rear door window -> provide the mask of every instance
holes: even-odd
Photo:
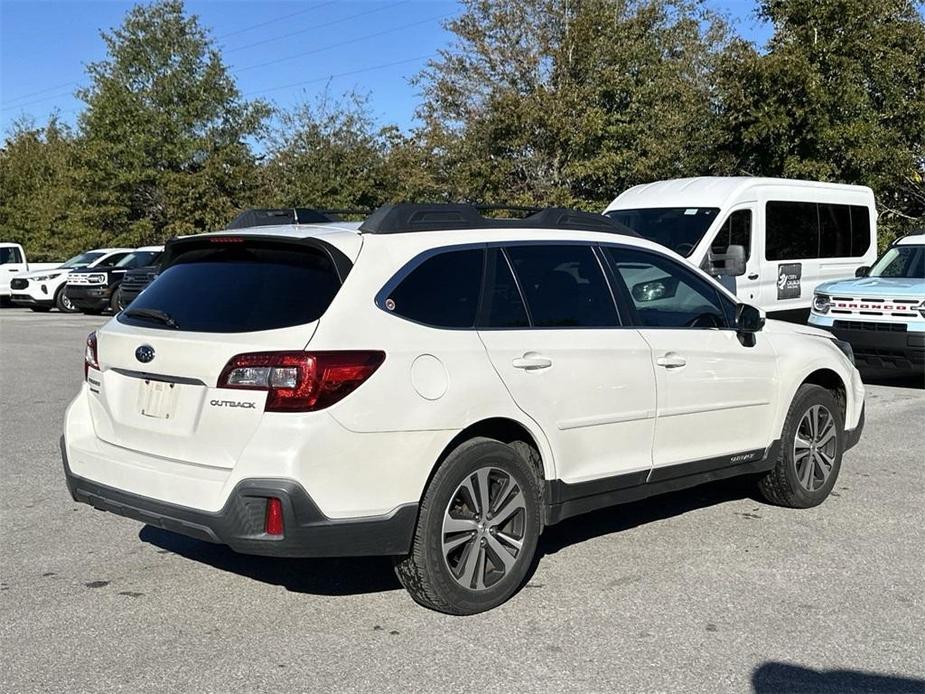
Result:
[[[529,320],[523,300],[503,251],[499,248],[490,248],[488,252],[488,260],[486,268],[485,286],[481,316],[479,328],[511,329],[529,327]]]
[[[234,243],[195,249],[181,255],[118,317],[119,322],[151,328],[179,329],[185,331],[227,333],[262,331],[301,325],[315,321],[325,312],[341,286],[340,278],[329,256],[320,249],[284,244],[260,244]]]
[[[523,292],[534,328],[581,327],[607,327],[619,325],[617,311],[599,263],[591,247],[577,244],[563,245],[515,245],[506,249]]]
[[[442,252],[426,259],[414,268],[387,296],[384,307],[389,311],[408,319],[431,326],[449,328],[474,328],[478,308],[482,279],[482,269],[484,252],[481,248]]]

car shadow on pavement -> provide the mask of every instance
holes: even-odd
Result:
[[[366,557],[311,559],[289,559],[253,556],[236,553],[228,547],[197,540],[146,524],[139,533],[139,539],[158,548],[163,553],[171,553],[226,571],[268,584],[282,586],[293,592],[334,596],[373,593],[401,589],[389,557]],[[541,536],[537,553],[524,583],[532,576],[541,557],[593,538],[622,531],[644,524],[677,516],[693,510],[748,497],[754,494],[754,482],[748,478],[734,478],[582,515],[547,528]]]
[[[333,596],[363,594],[396,590],[402,587],[393,571],[391,559],[386,557],[329,558],[321,559],[288,559],[242,555],[225,546],[213,544],[193,539],[148,525],[140,531],[139,538],[163,551],[168,552],[264,583],[282,586],[293,592]]]
[[[921,694],[925,689],[925,680],[917,678],[882,674],[853,670],[815,670],[787,663],[769,661],[756,668],[752,675],[752,684],[755,694],[889,694]]]
[[[572,518],[545,529],[540,539],[538,554],[545,555],[554,554],[564,548],[597,537],[627,530],[645,524],[678,516],[693,510],[704,508],[729,501],[747,498],[757,498],[754,478],[742,477],[719,481],[630,503],[606,508]]]

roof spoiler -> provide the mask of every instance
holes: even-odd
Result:
[[[327,223],[340,221],[335,215],[328,214],[312,208],[279,208],[271,209],[255,208],[241,211],[225,228],[231,230],[262,226],[296,224],[308,224]]]
[[[382,206],[373,212],[358,229],[363,233],[384,234],[448,230],[519,228],[591,231],[639,236],[635,232],[603,215],[568,208],[556,207],[541,209],[522,219],[484,217],[475,205],[449,203],[427,204],[401,203]],[[517,208],[500,208],[510,210]]]

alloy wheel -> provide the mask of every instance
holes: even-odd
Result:
[[[489,588],[508,575],[520,558],[525,538],[526,524],[526,504],[523,490],[509,473],[496,467],[483,467],[468,476],[459,484],[451,497],[444,514],[442,533],[442,551],[446,565],[455,581],[467,590],[482,590]]]
[[[834,466],[837,452],[836,420],[828,409],[821,405],[813,405],[804,414],[800,420],[794,439],[793,450],[793,458],[799,483],[806,490],[812,492],[822,487],[829,477]]]

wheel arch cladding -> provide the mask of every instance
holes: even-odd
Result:
[[[523,424],[512,419],[501,417],[495,417],[478,421],[468,426],[453,437],[444,448],[435,463],[428,478],[422,493],[426,492],[436,471],[453,450],[466,441],[476,438],[484,438],[496,440],[505,444],[512,445],[536,470],[541,483],[550,477],[545,473],[545,461],[535,437]]]
[[[832,392],[841,410],[843,420],[845,419],[847,403],[847,386],[841,377],[835,371],[825,368],[821,368],[812,372],[804,378],[800,385],[809,384],[817,385],[826,389]]]

